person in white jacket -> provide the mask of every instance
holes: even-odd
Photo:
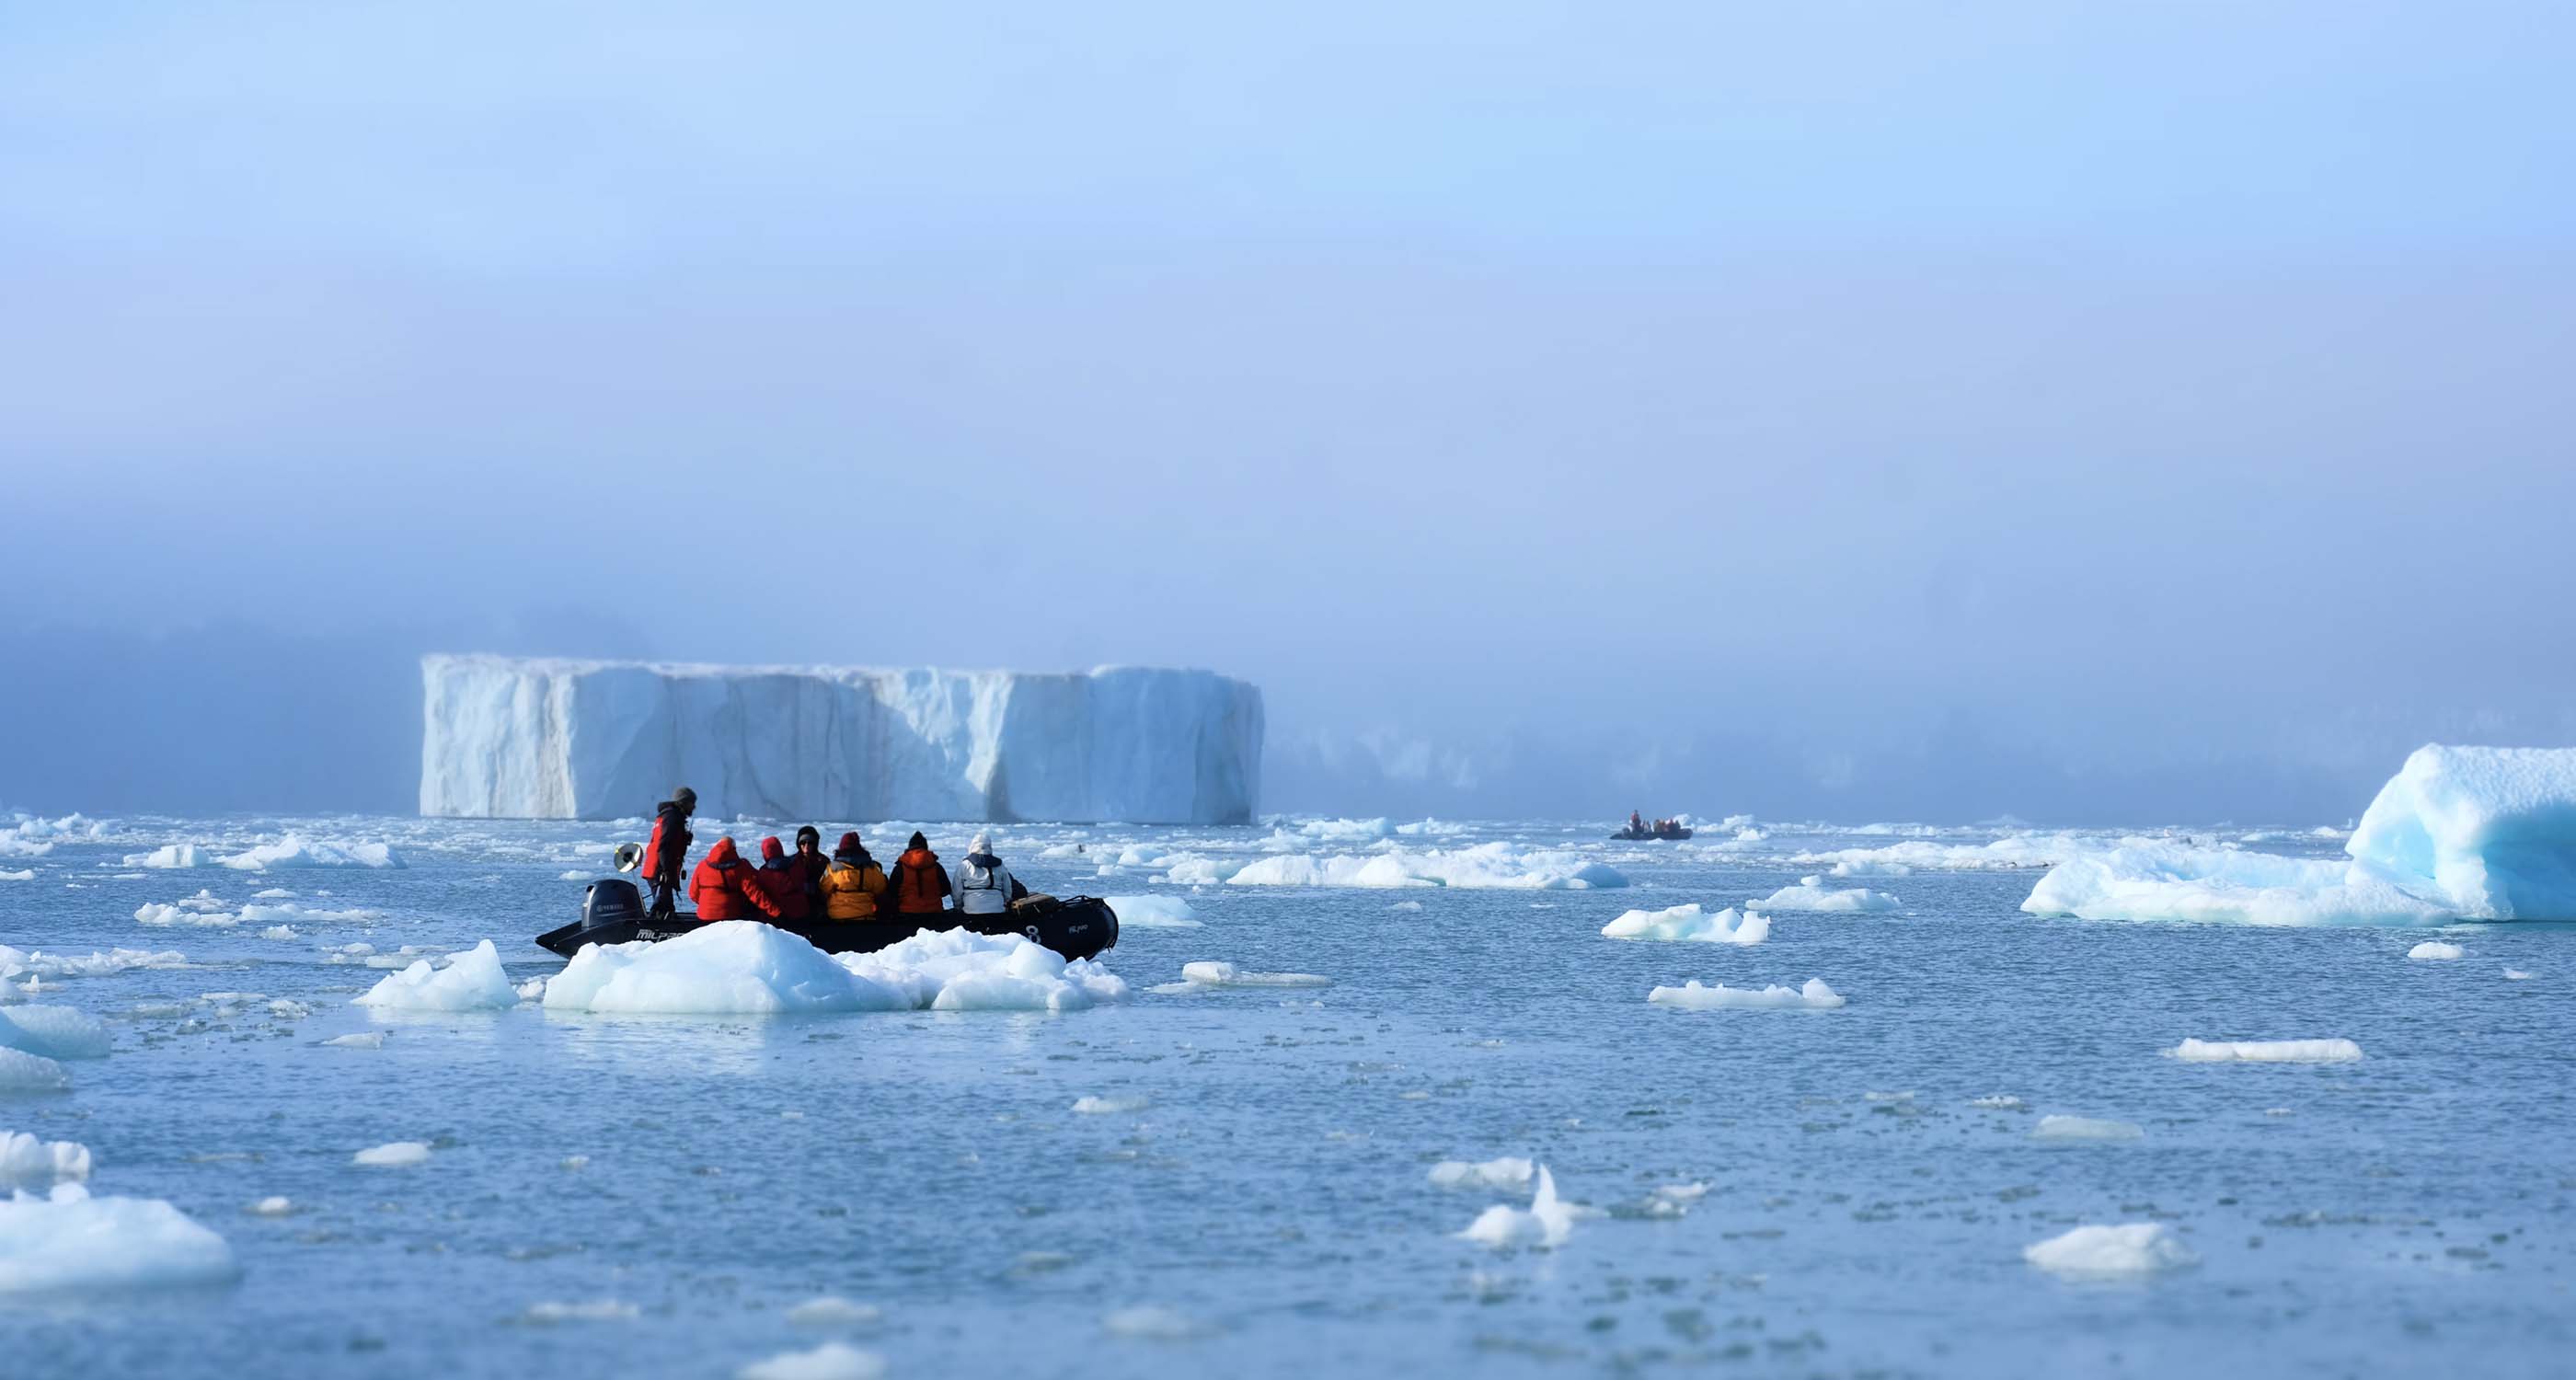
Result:
[[[989,833],[978,833],[972,840],[968,854],[955,868],[955,892],[961,913],[972,915],[993,915],[1007,912],[1011,903],[1028,895],[1027,888],[1014,877],[1000,859],[992,853]]]

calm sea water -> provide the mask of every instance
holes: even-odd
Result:
[[[1633,883],[1597,891],[1151,886],[1152,868],[1092,875],[1127,845],[1257,856],[1269,830],[1007,829],[1002,849],[1041,890],[1186,894],[1204,927],[1130,930],[1104,962],[1137,988],[1128,1003],[1070,1014],[936,1013],[781,1019],[563,1016],[537,1010],[400,1018],[347,1005],[381,975],[325,949],[499,943],[514,980],[560,969],[529,937],[571,917],[584,871],[636,828],[391,819],[140,821],[0,867],[0,943],[47,950],[180,949],[191,966],[63,980],[42,998],[108,1018],[116,1053],[75,1064],[71,1093],[0,1095],[0,1126],[90,1145],[93,1192],[169,1199],[231,1241],[244,1272],[229,1288],[0,1303],[8,1375],[725,1375],[771,1355],[845,1339],[904,1375],[1715,1374],[2566,1374],[2576,1333],[2575,935],[2556,927],[2457,930],[2465,960],[2407,961],[2420,934],[2042,921],[2017,912],[2036,872],[1920,871],[1847,880],[1899,896],[1894,914],[1782,914],[1759,947],[1608,941],[1599,928],[1628,907],[1740,904],[1815,870],[1792,853],[1892,840],[1785,831],[1735,850],[1604,844],[1593,827],[1477,826],[1444,837],[1295,843],[1316,855],[1492,842],[1590,849]],[[1495,1253],[1455,1237],[1484,1207],[1527,1195],[1433,1188],[1433,1162],[1535,1158],[1569,1198],[1602,1209],[1555,1252]],[[2082,1223],[2168,1223],[2200,1263],[2124,1282],[2065,1282],[2023,1262],[2022,1248]],[[130,870],[124,856],[185,838],[230,851],[286,831],[394,845],[402,870]],[[146,929],[134,911],[207,889],[230,904],[276,886],[303,907],[383,912],[265,940],[256,927]],[[1658,983],[1796,984],[1819,976],[1850,998],[1840,1011],[1674,1011],[1644,1000]],[[2360,1042],[2358,1065],[2196,1066],[2159,1055],[2181,1039],[2331,1037]],[[1147,993],[1196,958],[1328,975],[1330,988]],[[2053,1145],[2030,1134],[2048,1112],[2135,1122],[2139,1140]],[[798,1325],[787,1310],[823,1294],[875,1305],[877,1322]],[[435,1147],[416,1169],[356,1168],[353,1151],[402,1139]],[[532,1307],[631,1304],[632,1317],[539,1323]],[[1683,1216],[1653,1216],[1653,1189],[1707,1184]],[[1172,1336],[1131,1336],[1103,1318],[1149,1306]],[[1123,1114],[1074,1114],[1084,1096],[1137,1102]],[[297,1205],[275,1219],[245,1210],[271,1194]],[[383,1030],[381,1049],[321,1043]]]

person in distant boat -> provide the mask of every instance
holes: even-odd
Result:
[[[790,861],[799,871],[804,887],[808,916],[822,916],[824,908],[824,897],[820,881],[830,864],[830,859],[821,851],[819,830],[810,824],[799,828],[795,837],[796,847]]]
[[[654,894],[648,913],[654,919],[667,919],[674,913],[676,898],[683,884],[685,855],[693,838],[687,825],[696,807],[696,793],[684,784],[657,807],[655,822],[642,859],[641,873]]]
[[[930,850],[923,834],[915,830],[890,875],[889,888],[897,915],[906,917],[935,916],[945,910],[945,901],[953,892],[947,871],[936,854]]]
[[[1632,809],[1629,821],[1629,828],[1632,833],[1646,833],[1645,825],[1639,812]]]
[[[979,832],[971,842],[969,852],[957,868],[955,886],[959,910],[968,915],[993,915],[1007,912],[1011,903],[1028,895],[1027,888],[1016,880],[998,857],[992,853],[989,834]]]
[[[762,862],[755,876],[756,882],[776,908],[773,912],[778,918],[793,921],[806,919],[811,915],[801,867],[788,855],[778,837],[768,836],[761,841]]]
[[[691,877],[689,892],[700,919],[712,921],[781,917],[779,909],[757,879],[751,865],[740,856],[735,842],[728,836],[719,838]]]
[[[843,834],[821,881],[825,916],[834,922],[878,919],[889,885],[885,871],[862,845],[858,834],[854,831]]]

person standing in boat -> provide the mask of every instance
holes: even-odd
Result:
[[[861,921],[878,919],[889,885],[886,873],[864,847],[854,830],[843,835],[821,880],[825,917],[834,921]]]
[[[672,917],[684,874],[685,855],[693,837],[688,826],[696,805],[696,793],[684,784],[657,807],[654,825],[643,857],[641,871],[654,896],[647,914],[658,920]]]
[[[902,918],[934,917],[942,913],[952,888],[948,874],[937,855],[929,849],[924,834],[915,830],[890,875],[889,894],[893,897],[895,913]]]
[[[1643,834],[1646,830],[1640,812],[1633,809],[1629,820],[1629,828],[1632,833]]]
[[[979,832],[971,842],[969,852],[957,869],[955,889],[960,912],[971,915],[995,915],[1007,912],[1011,903],[1029,894],[991,849],[990,834]]]
[[[735,841],[728,836],[719,839],[692,875],[688,891],[701,921],[781,918],[778,907],[754,875],[754,869],[739,854]]]
[[[819,830],[810,824],[799,828],[795,836],[796,847],[790,861],[798,870],[803,883],[807,915],[818,917],[824,914],[824,897],[821,882],[831,860],[821,851]]]

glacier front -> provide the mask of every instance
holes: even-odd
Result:
[[[425,696],[420,811],[425,816],[603,819],[644,814],[682,782],[698,791],[700,815],[839,820],[891,819],[1219,824],[1250,822],[1256,809],[1265,715],[1257,687],[1206,671],[1119,666],[1071,674],[818,667],[744,667],[431,654],[422,661]]]

